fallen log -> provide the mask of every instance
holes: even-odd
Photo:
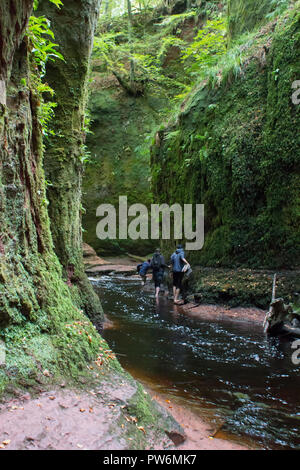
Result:
[[[296,336],[300,336],[300,316],[294,312],[292,307],[289,305],[285,305],[284,300],[282,299],[276,299],[276,284],[277,276],[275,273],[273,281],[272,298],[269,310],[265,317],[263,325],[265,334],[274,336],[282,334],[286,334]]]
[[[144,262],[148,260],[149,259],[149,255],[148,257],[143,257],[135,255],[128,253],[126,253],[127,256],[135,261],[140,262]]]
[[[269,310],[266,315],[264,321],[263,325],[265,334],[272,335],[286,334],[290,334],[296,336],[300,336],[300,316],[293,312],[293,308],[289,305],[285,305],[284,300],[282,299],[276,299],[276,286],[277,276],[275,273],[273,280],[272,299]]]

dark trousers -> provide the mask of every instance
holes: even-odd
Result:
[[[155,284],[155,288],[160,287],[163,281],[164,273],[165,272],[159,271],[154,271],[153,274],[153,279]]]
[[[181,289],[182,287],[182,282],[184,275],[184,273],[182,272],[173,272],[173,286],[177,288],[177,289]]]

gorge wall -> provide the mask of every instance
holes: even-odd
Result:
[[[18,0],[13,2],[7,0],[0,4],[0,82],[2,87],[0,110],[0,272],[0,339],[5,348],[5,362],[0,369],[0,394],[10,386],[24,387],[50,381],[42,372],[46,369],[53,382],[63,375],[77,377],[86,366],[86,362],[95,358],[98,352],[101,338],[75,302],[68,286],[63,277],[62,268],[54,251],[47,205],[43,139],[41,120],[41,106],[43,98],[37,86],[39,82],[39,72],[32,62],[32,45],[29,38],[28,21],[33,12],[33,0]],[[65,325],[84,321],[90,338],[82,335],[74,342],[74,336]]]
[[[205,244],[202,251],[190,253],[191,260],[208,266],[293,267],[299,265],[300,256],[299,221],[299,199],[300,177],[299,172],[300,140],[299,136],[300,116],[300,106],[292,103],[292,84],[300,78],[300,25],[299,2],[292,2],[288,11],[271,19],[258,17],[254,23],[248,23],[247,2],[232,0],[229,4],[232,36],[237,37],[240,31],[250,30],[263,23],[261,29],[246,36],[238,54],[229,48],[227,65],[216,68],[215,76],[198,84],[185,102],[179,115],[159,132],[152,149],[152,186],[154,197],[159,202],[205,204]],[[174,246],[173,241],[164,243],[164,249],[170,252]]]
[[[93,70],[89,105],[91,120],[90,133],[87,137],[87,145],[90,155],[87,163],[83,185],[83,204],[85,211],[83,216],[84,240],[91,245],[101,254],[111,254],[128,252],[143,255],[150,254],[157,244],[143,240],[99,240],[96,235],[96,211],[99,204],[107,203],[118,206],[119,196],[128,196],[128,204],[141,203],[149,206],[153,200],[151,189],[150,148],[152,137],[158,127],[167,121],[174,107],[173,98],[180,93],[179,81],[185,82],[185,73],[180,60],[180,48],[174,44],[178,40],[190,40],[196,35],[198,27],[206,13],[203,8],[191,15],[186,1],[172,1],[172,8],[157,9],[135,14],[133,20],[134,51],[137,55],[136,61],[143,63],[136,67],[137,80],[143,91],[136,96],[132,96],[117,79],[114,72],[126,77],[129,67],[130,46],[128,36],[128,21],[126,16],[110,18],[102,18],[97,32],[96,45],[93,55]],[[112,63],[105,63],[108,55]],[[97,49],[97,37],[101,43]],[[191,2],[194,7],[198,2]]]

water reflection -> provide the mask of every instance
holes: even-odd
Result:
[[[163,296],[156,302],[151,291],[143,291],[137,281],[106,277],[94,283],[101,297],[105,312],[118,328],[105,330],[104,335],[110,346],[117,353],[123,366],[136,375],[147,378],[156,384],[157,389],[175,397],[179,397],[193,410],[205,407],[214,406],[216,414],[225,420],[224,429],[235,433],[252,437],[268,448],[300,448],[299,431],[300,408],[299,403],[300,382],[299,377],[299,366],[294,366],[291,361],[291,342],[286,338],[280,341],[278,338],[268,339],[263,335],[261,326],[247,323],[219,322],[201,321],[183,316],[179,307]]]

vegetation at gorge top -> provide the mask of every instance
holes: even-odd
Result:
[[[253,37],[257,32],[257,28],[249,32],[247,28],[235,37],[232,37],[232,27],[228,9],[228,1],[178,1],[158,0],[117,2],[113,0],[107,0],[103,4],[94,47],[94,59],[99,61],[99,67],[113,73],[123,88],[130,94],[138,96],[149,93],[166,94],[172,103],[170,110],[188,95],[195,84],[207,79],[213,79],[214,83],[219,80],[218,73],[219,66],[226,63],[228,68],[234,68],[235,74],[240,72],[242,62],[247,50],[251,46]],[[271,20],[286,10],[291,2],[290,0],[271,0],[263,3],[266,11],[264,20]],[[239,20],[243,24],[243,17]]]
[[[94,60],[98,60],[98,67],[114,74],[120,84],[128,93],[134,95],[159,94],[165,93],[174,105],[184,98],[198,79],[201,70],[215,63],[220,55],[226,51],[226,2],[206,2],[205,9],[197,7],[186,9],[180,13],[168,15],[161,2],[150,2],[138,2],[138,7],[125,13],[123,9],[104,9],[99,24],[94,47]],[[115,2],[110,2],[111,7]]]

